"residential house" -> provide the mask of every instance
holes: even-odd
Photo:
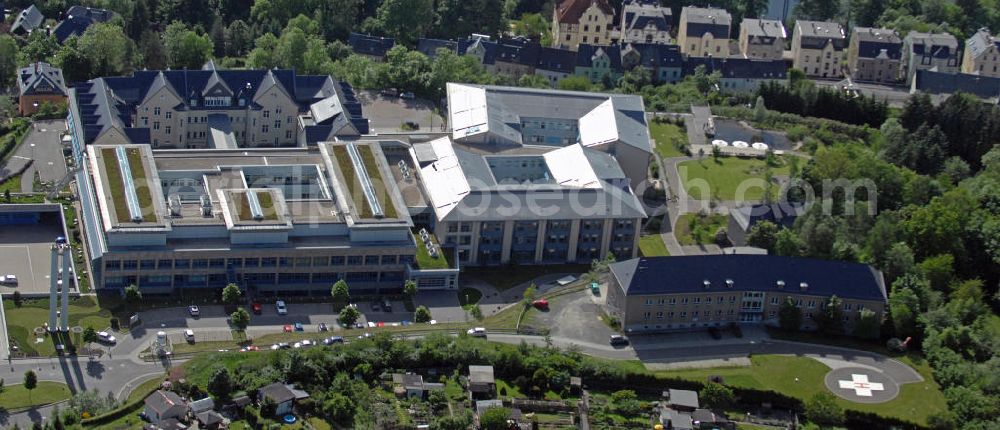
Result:
[[[32,3],[30,6],[22,10],[16,17],[10,29],[11,34],[26,36],[40,27],[44,20],[44,17],[40,10]]]
[[[188,412],[188,405],[175,393],[171,391],[161,390],[157,390],[144,400],[145,407],[144,411],[145,415],[150,422],[155,424],[168,419],[181,419],[185,417]]]
[[[736,93],[754,93],[763,82],[785,82],[787,78],[787,63],[780,59],[720,58],[700,57],[690,57],[684,63],[683,76],[690,76],[695,74],[699,66],[703,66],[708,74],[718,72],[720,76],[719,86],[721,91]]]
[[[902,41],[894,30],[878,28],[856,27],[853,30],[848,51],[848,66],[853,80],[887,83],[896,82],[899,78],[900,61],[902,54]]]
[[[703,8],[688,6],[682,8],[677,38],[680,49],[683,54],[694,57],[710,57],[722,58],[730,56],[729,37],[730,37],[731,17],[726,10],[714,8]]]
[[[683,79],[683,67],[684,59],[677,45],[638,43],[624,45],[621,49],[621,66],[623,70],[630,70],[638,66],[643,67],[650,71],[650,75],[655,83],[672,83]]]
[[[689,390],[669,389],[666,403],[669,408],[684,412],[692,412],[699,408],[699,401],[697,392]]]
[[[611,43],[615,12],[607,0],[561,0],[554,10],[552,27],[553,31],[553,46],[565,48],[575,51],[580,43],[594,44]]]
[[[493,399],[496,395],[496,386],[493,366],[487,365],[470,365],[469,369],[468,388],[473,399]]]
[[[390,37],[375,36],[353,32],[349,34],[348,44],[354,53],[368,57],[377,61],[382,61],[385,57],[389,50],[395,46],[395,39]]]
[[[292,413],[295,405],[296,401],[309,397],[308,393],[296,389],[290,384],[285,384],[278,382],[266,386],[258,390],[258,399],[261,403],[269,399],[275,406],[275,412],[274,416],[283,416]]]
[[[998,70],[1000,52],[1000,40],[992,36],[988,28],[981,28],[966,41],[961,70],[962,73],[993,77],[1000,77],[1000,70]]]
[[[845,58],[847,39],[843,27],[838,23],[801,20],[797,20],[793,34],[792,45],[793,67],[802,71],[809,77],[836,78],[843,76],[842,63]]]
[[[952,35],[945,33],[924,33],[912,31],[903,38],[903,48],[901,64],[901,74],[905,76],[906,83],[911,84],[918,70],[932,70],[944,73],[958,73],[960,69],[958,49],[959,47],[957,39]]]
[[[778,256],[737,254],[669,257],[642,257],[611,264],[606,310],[609,315],[618,318],[626,332],[651,332],[721,326],[733,323],[777,325],[780,305],[790,299],[801,309],[804,318],[802,329],[815,329],[814,314],[821,311],[829,298],[834,295],[842,300],[845,327],[848,333],[860,319],[862,310],[871,310],[880,322],[887,303],[885,282],[881,272],[867,265],[849,262]]]
[[[578,53],[567,49],[544,47],[540,47],[539,53],[536,60],[534,74],[545,77],[549,82],[552,87],[556,87],[558,81],[566,77],[574,74]]]
[[[736,430],[736,424],[723,415],[719,415],[708,409],[701,408],[693,411],[690,415],[693,422],[697,425],[699,429],[726,430]]]
[[[744,18],[741,24],[739,38],[739,49],[744,58],[778,60],[782,59],[787,36],[785,28],[782,22],[775,20]]]
[[[500,39],[495,45],[493,55],[492,71],[488,66],[487,70],[493,73],[501,74],[509,76],[515,80],[519,79],[525,75],[530,75],[535,73],[535,68],[538,63],[541,51],[541,45],[531,42],[525,38]]]
[[[80,36],[93,24],[108,22],[118,14],[108,10],[75,5],[69,8],[64,15],[64,19],[53,29],[52,33],[60,44],[64,43],[66,39],[72,36]]]
[[[30,116],[37,112],[43,103],[62,105],[66,103],[68,92],[61,69],[44,62],[36,62],[18,70],[17,76],[18,94],[18,108],[21,115]]]
[[[459,44],[457,41],[449,40],[425,38],[418,39],[417,51],[431,58],[435,58],[439,49],[443,49],[457,54]]]
[[[763,221],[768,221],[782,227],[791,228],[797,217],[803,213],[803,209],[799,206],[795,206],[785,203],[775,203],[771,204],[749,204],[731,210],[728,222],[727,233],[734,246],[741,246],[746,244],[746,236],[754,226]]]
[[[396,373],[392,375],[393,384],[398,393],[404,394],[407,398],[425,398],[430,391],[444,389],[444,384],[438,383],[425,382],[422,375],[409,373],[405,374]]]
[[[586,76],[593,83],[608,82],[614,84],[622,75],[623,71],[621,61],[621,54],[620,45],[601,45],[579,44],[577,52],[575,70],[575,74],[579,76]]]
[[[670,8],[661,6],[659,0],[627,0],[623,3],[620,24],[620,36],[619,43],[625,44],[630,43],[645,43],[666,44],[671,43],[672,12]]]
[[[996,104],[1000,99],[1000,77],[995,77],[962,73],[947,73],[928,70],[918,70],[910,88],[911,94],[918,91],[936,95],[947,96],[957,92],[962,92],[972,94],[990,103]]]
[[[214,401],[210,396],[200,400],[194,401],[189,404],[190,412],[199,423],[202,429],[210,429],[219,428],[225,420],[223,416],[214,410],[215,406]]]

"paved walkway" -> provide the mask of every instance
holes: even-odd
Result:
[[[10,343],[8,337],[3,302],[3,295],[0,293],[0,359],[5,360],[9,359],[10,355],[9,347]]]

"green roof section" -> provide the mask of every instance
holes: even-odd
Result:
[[[255,194],[259,202],[263,216],[259,221],[276,221],[278,218],[277,211],[274,205],[274,201],[271,193],[264,191],[256,191]],[[237,209],[238,219],[241,221],[255,221],[248,197],[249,190],[247,193],[233,193],[234,202]]]
[[[345,180],[345,187],[348,192],[348,198],[352,204],[359,218],[374,218],[374,213],[365,196],[361,180],[352,162],[346,145],[333,145],[331,147],[337,166],[340,170]],[[375,152],[371,145],[358,145],[363,164],[375,189],[376,196],[386,218],[397,218],[398,214],[392,200],[376,159]]]
[[[101,148],[103,165],[111,196],[113,211],[119,224],[122,224],[131,220],[124,181],[115,147]],[[135,185],[135,191],[142,215],[142,222],[156,222],[157,218],[142,156],[139,148],[125,148],[127,160],[132,174],[132,181]]]
[[[416,248],[416,262],[418,269],[423,270],[450,269],[452,267],[441,247],[436,241],[432,235],[427,238],[438,251],[436,258],[431,256],[425,243],[419,235],[411,232],[417,245]]]

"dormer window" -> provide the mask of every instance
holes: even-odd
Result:
[[[205,97],[205,107],[227,107],[231,105],[231,98],[223,96],[225,97]]]
[[[191,98],[190,100],[190,104],[192,107],[196,107],[198,106],[198,102],[196,98]]]
[[[244,107],[246,104],[246,100],[244,98],[240,98],[238,102],[238,103],[240,107]]]

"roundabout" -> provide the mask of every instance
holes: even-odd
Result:
[[[869,368],[855,367],[844,367],[831,370],[826,374],[824,381],[826,388],[837,396],[850,401],[858,403],[874,404],[887,402],[896,398],[899,393],[899,385],[887,375]]]

